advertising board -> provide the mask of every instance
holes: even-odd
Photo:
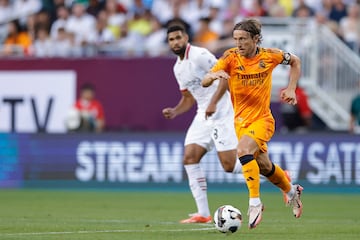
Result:
[[[100,135],[78,134],[71,135],[63,134],[38,134],[4,135],[0,138],[2,146],[0,153],[2,160],[0,164],[0,187],[27,187],[32,181],[42,185],[67,187],[72,186],[82,187],[103,186],[101,187],[149,183],[156,184],[185,184],[187,180],[182,163],[183,143],[182,144],[183,134],[177,133],[168,134],[160,133],[128,133],[124,134],[104,134]],[[356,135],[336,134],[319,134],[317,135],[291,135],[287,136],[279,135],[275,136],[269,145],[269,153],[273,162],[290,171],[294,181],[315,187],[360,187],[360,143]],[[243,174],[224,173],[216,155],[213,150],[201,162],[209,184],[244,183]]]
[[[76,75],[74,71],[67,70],[61,71],[40,70],[38,71],[0,71],[0,112],[1,116],[0,121],[0,132],[22,132],[26,133],[45,132],[61,133],[66,131],[64,121],[67,113],[75,101],[76,95]]]

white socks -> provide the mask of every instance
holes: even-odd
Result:
[[[201,216],[207,217],[210,216],[210,212],[208,204],[207,193],[207,184],[205,175],[202,170],[200,166],[200,164],[192,164],[188,165],[184,165],[188,178],[191,191],[194,198],[197,206],[198,212]]]
[[[261,204],[261,202],[260,198],[249,198],[249,206],[259,206],[257,205]]]
[[[295,193],[295,189],[294,185],[292,185],[291,189],[287,194],[286,192],[288,199],[292,199]]]
[[[234,168],[232,172],[233,173],[235,174],[243,172],[242,171],[242,166],[239,159],[235,159],[235,163]]]

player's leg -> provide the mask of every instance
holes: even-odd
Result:
[[[272,183],[281,189],[284,195],[284,199],[287,205],[291,206],[293,213],[296,218],[300,217],[302,213],[302,202],[300,198],[303,189],[301,185],[295,184],[294,186],[291,182],[291,179],[288,172],[283,170],[281,167],[276,164],[272,163],[267,152],[261,152],[257,157],[257,161],[261,169],[260,171],[262,175],[263,175]]]
[[[263,206],[260,199],[260,167],[255,159],[257,154],[260,152],[266,152],[267,145],[266,142],[270,140],[275,130],[275,123],[271,113],[269,115],[255,121],[247,127],[245,129],[240,122],[235,122],[236,132],[240,138],[238,146],[238,153],[239,159],[242,165],[242,170],[249,192],[249,209],[248,213],[249,217],[249,228],[254,228],[261,222]]]
[[[276,164],[272,163],[267,152],[260,152],[257,157],[256,159],[261,170],[260,171],[263,176],[267,177],[268,180],[283,191],[283,192],[287,193],[287,192],[291,191],[291,184],[285,173],[285,172],[281,167]]]
[[[240,162],[237,157],[237,152],[236,147],[235,149],[223,151],[218,151],[218,156],[221,164],[225,172],[238,174],[242,172],[242,167]]]
[[[212,131],[212,139],[218,155],[220,161],[223,168],[226,172],[241,173],[241,166],[240,162],[237,158],[237,147],[238,141],[234,127],[233,116],[229,116],[228,119],[225,119],[220,122],[216,123]]]
[[[194,119],[187,133],[185,140],[184,157],[183,161],[185,170],[188,177],[189,185],[197,207],[197,213],[191,215],[190,218],[180,221],[183,223],[204,223],[211,222],[212,220],[210,213],[207,196],[207,184],[205,174],[201,168],[200,161],[203,156],[209,151],[211,144],[211,127],[207,126],[203,121],[203,117],[197,115]]]
[[[248,227],[251,229],[256,227],[260,222],[262,218],[263,205],[260,199],[260,170],[257,162],[254,157],[254,153],[258,151],[258,145],[254,139],[247,135],[243,135],[240,139],[238,144],[237,153],[242,166],[242,172],[248,188],[249,194],[249,207],[248,211],[249,221]]]
[[[248,212],[249,218],[249,228],[254,228],[258,225],[262,218],[263,206],[260,199],[260,176],[259,167],[254,157],[254,152],[258,151],[257,143],[253,139],[246,135],[243,135],[238,142],[232,122],[228,126],[219,124],[214,129],[212,137],[220,159],[222,166],[226,172],[240,173],[242,170],[248,188],[250,197],[249,202],[249,208]],[[238,153],[240,157],[237,159]]]
[[[197,208],[197,213],[191,216],[187,219],[180,221],[183,223],[204,223],[211,222],[211,218],[208,204],[207,193],[207,184],[205,174],[201,168],[200,163],[201,158],[206,154],[207,150],[204,148],[196,144],[190,144],[185,146],[184,159],[184,165],[188,178],[190,189],[194,198]]]

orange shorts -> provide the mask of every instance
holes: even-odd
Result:
[[[246,135],[254,139],[257,144],[259,147],[260,152],[267,152],[268,148],[267,146],[267,142],[269,142],[273,135],[275,130],[275,121],[272,115],[270,115],[263,118],[257,120],[246,127],[243,127],[241,123],[237,123],[235,120],[235,125],[236,133],[239,140],[243,135]]]

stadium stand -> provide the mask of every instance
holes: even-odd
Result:
[[[170,51],[164,51],[166,47],[165,40],[154,46],[154,34],[158,33],[158,37],[164,36],[163,32],[167,22],[175,18],[179,18],[189,24],[192,35],[198,35],[202,30],[201,25],[206,18],[210,29],[221,37],[224,24],[229,21],[236,22],[243,17],[273,17],[286,19],[290,17],[299,18],[322,18],[322,21],[331,25],[341,39],[354,50],[358,50],[359,40],[359,31],[357,27],[351,28],[349,21],[359,19],[359,1],[351,0],[326,0],[320,1],[298,0],[289,1],[249,0],[242,1],[230,0],[221,1],[217,0],[90,0],[54,0],[50,1],[32,0],[0,0],[0,42],[4,43],[11,33],[8,29],[8,24],[16,18],[20,23],[20,27],[32,37],[32,50],[24,49],[24,55],[39,57],[94,56],[98,55],[137,56],[151,56],[168,55]],[[67,50],[60,53],[56,49],[60,41]],[[42,47],[51,46],[49,51],[42,51],[38,46]],[[9,55],[2,47],[1,55]],[[57,35],[59,30],[63,32],[59,40]],[[17,48],[23,48],[15,42]],[[45,37],[44,28],[48,33]],[[18,56],[18,50],[14,53]]]

